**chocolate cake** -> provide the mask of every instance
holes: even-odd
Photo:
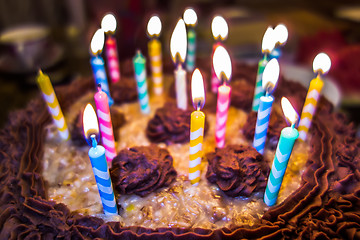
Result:
[[[262,211],[261,217],[249,224],[244,217],[228,227],[205,226],[193,224],[191,228],[167,225],[155,228],[136,225],[128,226],[122,217],[110,220],[98,215],[90,215],[84,211],[72,210],[72,206],[51,199],[49,190],[53,187],[51,182],[44,180],[51,173],[45,171],[44,161],[50,163],[48,144],[54,144],[56,151],[67,151],[65,143],[57,144],[52,136],[51,118],[44,102],[39,95],[24,109],[11,113],[7,124],[0,132],[0,239],[177,239],[360,239],[360,140],[356,138],[354,128],[342,114],[332,112],[332,106],[325,98],[321,100],[311,128],[308,142],[294,147],[300,157],[302,149],[309,149],[302,166],[294,165],[288,167],[289,173],[299,171],[301,184],[289,195],[280,199],[278,204],[267,209],[263,204],[255,206]],[[231,124],[228,137],[232,131],[244,137],[244,142],[237,142],[233,139],[227,139],[226,149],[204,149],[210,163],[207,175],[210,181],[201,181],[204,191],[192,192],[186,186],[188,181],[175,176],[174,168],[178,172],[182,163],[176,163],[176,150],[187,157],[188,147],[180,143],[155,147],[150,154],[145,155],[148,163],[156,169],[163,165],[168,170],[161,173],[172,177],[158,186],[172,185],[166,191],[167,196],[172,195],[171,203],[180,203],[178,197],[181,191],[185,191],[196,199],[196,196],[218,198],[219,202],[229,200],[221,195],[213,196],[215,187],[209,183],[213,181],[224,187],[219,190],[235,196],[260,194],[269,169],[261,162],[262,158],[250,146],[254,126],[252,112],[247,119],[248,106],[236,105],[230,110],[229,117]],[[79,99],[94,91],[95,87],[91,78],[74,81],[71,85],[55,89],[65,116]],[[291,82],[282,78],[275,93],[276,101],[281,99],[276,94],[291,95],[291,102],[300,110],[307,90]],[[134,124],[143,124],[142,128],[144,141],[148,141],[145,135],[146,124],[150,119],[135,121],[139,116],[124,114],[127,123],[120,130],[120,149],[131,147],[129,138],[135,141],[131,136],[124,137],[122,131]],[[232,204],[223,205],[229,209],[210,206],[209,213],[213,222],[220,222],[240,204],[248,200],[237,196]],[[233,81],[245,81],[250,89],[254,82],[257,67],[241,65],[241,69],[234,68]],[[276,135],[285,123],[281,121],[272,121],[269,133],[273,136],[267,147],[269,153],[276,142]],[[229,174],[224,178],[220,168],[228,168],[228,164],[234,162],[224,158],[230,155],[235,156],[237,165],[229,170]],[[122,155],[132,157],[124,150],[113,163],[112,173],[119,171],[119,166],[123,166]],[[244,191],[233,188],[226,182],[228,177],[233,181],[232,176],[246,187]],[[254,186],[243,175],[249,168],[258,170],[252,172],[258,180]],[[156,212],[152,211],[150,207],[142,209],[147,218],[156,218]],[[118,203],[138,200],[127,196],[120,196]],[[158,155],[165,158],[161,165],[150,159]],[[119,210],[125,212],[132,208],[131,204],[125,205],[119,204]],[[159,188],[146,197],[162,197]],[[74,158],[72,164],[82,166],[81,160]],[[66,167],[64,163],[54,170],[60,172]],[[82,149],[73,147],[76,151],[81,150],[85,155],[88,148]],[[112,176],[113,180],[118,181],[119,173]],[[273,105],[275,113],[279,107],[277,102]],[[242,113],[236,112],[235,107],[243,108]],[[207,138],[212,138],[210,125]],[[126,214],[130,218],[143,217]],[[144,152],[141,148],[135,147],[136,151]],[[206,113],[211,123],[211,114]],[[193,221],[192,216],[183,215]],[[164,69],[171,75],[171,69]],[[265,153],[263,159],[270,159]],[[160,105],[153,102],[152,107]],[[172,157],[175,162],[171,167]],[[60,152],[65,155],[72,153]],[[242,172],[236,171],[241,167]],[[244,212],[251,211],[245,208]]]

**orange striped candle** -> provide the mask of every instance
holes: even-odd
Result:
[[[320,97],[320,94],[324,84],[321,78],[321,75],[327,73],[330,69],[331,65],[331,61],[329,57],[324,53],[319,53],[315,58],[313,62],[313,69],[315,74],[318,76],[311,81],[303,108],[299,125],[298,129],[299,133],[299,138],[301,141],[305,141],[307,137],[307,134],[311,126],[312,120],[316,110],[317,103]]]
[[[201,167],[201,160],[203,156],[203,150],[202,146],[203,142],[204,127],[205,121],[205,115],[200,109],[204,106],[205,98],[203,79],[199,69],[195,69],[192,78],[191,87],[193,103],[194,107],[197,111],[192,112],[191,116],[190,133],[190,150],[189,173],[189,179],[192,185],[198,185],[200,179]]]

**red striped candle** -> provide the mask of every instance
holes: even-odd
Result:
[[[116,152],[115,143],[110,112],[108,101],[108,98],[105,92],[102,91],[100,87],[99,87],[98,91],[95,95],[94,97],[97,110],[97,114],[99,122],[99,126],[100,130],[102,143],[104,148],[105,148],[105,152],[106,158],[108,162],[111,162],[114,157],[116,156]]]
[[[105,43],[106,48],[107,66],[108,64],[109,73],[111,80],[112,83],[115,83],[119,81],[120,79],[120,75],[119,62],[118,58],[117,49],[116,40],[113,35],[107,34],[107,39]]]

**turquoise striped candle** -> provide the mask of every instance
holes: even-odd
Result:
[[[133,59],[134,68],[135,72],[135,77],[137,84],[138,95],[141,111],[142,113],[146,114],[150,113],[149,100],[147,85],[146,74],[146,60],[144,56],[143,56],[139,50],[136,55]]]
[[[267,185],[264,196],[264,201],[268,206],[272,206],[276,204],[277,199],[278,195],[283,179],[288,163],[294,144],[299,135],[298,130],[293,127],[287,127],[282,130],[276,151],[271,170],[268,180]]]
[[[195,67],[196,49],[196,35],[195,31],[193,27],[188,27],[187,38],[188,43],[187,48],[186,65],[186,69],[191,72],[193,71]]]
[[[269,206],[275,205],[277,200],[283,179],[294,144],[296,140],[299,136],[299,132],[295,129],[295,125],[298,120],[298,115],[294,109],[289,101],[284,97],[281,99],[281,103],[283,110],[284,114],[287,119],[291,124],[291,127],[287,127],[282,130],[275,154],[270,174],[268,178],[267,186],[265,191],[264,198],[264,202]]]
[[[257,74],[256,83],[254,91],[254,96],[252,106],[252,110],[254,111],[258,111],[260,102],[260,97],[261,97],[265,95],[265,91],[262,86],[262,77],[265,67],[268,62],[267,55],[267,53],[265,53],[263,58],[258,64],[258,70]]]

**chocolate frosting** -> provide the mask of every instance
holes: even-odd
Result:
[[[214,152],[208,153],[206,157],[209,163],[206,175],[206,177],[211,183],[215,183],[225,194],[231,197],[236,197],[241,196],[248,197],[257,192],[262,192],[265,190],[267,182],[267,177],[270,171],[268,164],[258,152],[252,146],[236,145],[228,145],[223,148],[216,148]]]
[[[136,101],[138,98],[137,90],[136,86],[136,82],[134,78],[126,77],[122,77],[120,81],[111,84],[110,91],[111,96],[113,99],[115,104],[121,104],[123,103]]]
[[[188,109],[184,110],[177,108],[176,103],[172,102],[167,102],[162,108],[158,108],[155,113],[154,117],[149,121],[146,130],[146,134],[150,141],[154,143],[164,142],[169,145],[175,143],[181,143],[188,142],[190,137],[190,126],[191,114],[193,110]],[[205,125],[204,134],[205,134],[207,130],[207,125],[205,121]]]
[[[0,132],[0,239],[91,239],[95,238],[106,239],[243,239],[360,239],[360,207],[359,140],[354,137],[354,126],[347,123],[343,116],[327,112],[316,115],[312,125],[311,132],[312,137],[308,140],[311,147],[308,160],[302,176],[302,184],[295,192],[282,202],[266,211],[260,224],[251,227],[239,226],[231,229],[225,228],[215,230],[203,229],[166,228],[152,229],[137,227],[122,227],[120,222],[111,222],[105,223],[99,218],[77,214],[68,210],[63,204],[58,204],[48,199],[46,195],[46,184],[41,174],[42,158],[45,136],[45,126],[52,121],[43,100],[39,98],[29,104],[27,108],[10,114],[8,123]],[[71,85],[57,92],[57,96],[64,112],[69,105],[64,103],[74,96],[79,97],[79,94],[72,95],[66,94],[76,88],[77,93],[84,93],[75,85]]]
[[[143,197],[155,191],[160,188],[167,186],[176,178],[177,174],[173,166],[173,159],[169,152],[165,149],[161,148],[156,145],[146,146],[142,146],[134,147],[120,151],[118,155],[113,159],[110,173],[114,188],[119,194],[135,194]]]
[[[73,143],[77,146],[83,146],[87,145],[87,143],[84,136],[83,123],[83,110],[81,110],[72,125],[71,132],[71,139]],[[111,118],[114,134],[115,141],[119,140],[118,139],[118,135],[117,132],[125,123],[126,122],[124,114],[116,108],[110,107],[110,112]]]

